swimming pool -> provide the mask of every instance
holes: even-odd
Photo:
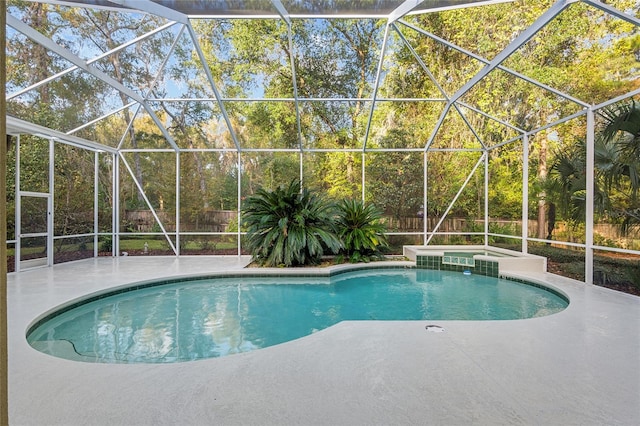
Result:
[[[560,294],[530,285],[478,275],[469,275],[447,271],[412,269],[375,269],[362,271],[345,272],[330,278],[314,277],[219,277],[185,280],[177,282],[147,283],[130,291],[118,290],[116,295],[102,294],[59,310],[40,320],[30,328],[27,337],[30,344],[39,351],[58,357],[89,362],[118,363],[170,363],[217,357],[263,348],[306,336],[343,321],[358,320],[495,320],[521,319],[549,315],[563,310],[569,303]]]

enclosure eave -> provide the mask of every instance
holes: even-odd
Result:
[[[54,140],[58,142],[79,147],[97,152],[105,152],[114,153],[118,152],[115,148],[95,142],[90,141],[76,136],[72,136],[61,132],[7,115],[6,117],[7,127],[7,134],[12,135],[28,134]]]

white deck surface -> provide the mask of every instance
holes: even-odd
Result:
[[[424,327],[433,321],[344,322],[305,338],[256,351],[214,359],[166,365],[117,365],[84,363],[55,358],[30,348],[24,334],[34,318],[62,303],[99,290],[151,278],[241,269],[249,258],[225,257],[141,258],[91,259],[9,275],[9,415],[11,425],[436,425],[640,425],[640,298],[546,274],[538,274],[570,297],[572,303],[565,311],[548,317],[513,321],[435,321],[446,330],[442,333],[427,332]]]

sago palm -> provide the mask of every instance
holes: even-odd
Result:
[[[344,246],[344,252],[351,262],[368,261],[372,258],[381,256],[384,249],[388,247],[388,243],[385,234],[386,228],[381,219],[381,212],[372,204],[365,205],[363,202],[354,200],[345,200],[338,204],[339,214],[337,224],[339,230],[339,234]]]
[[[286,186],[282,186],[272,191],[260,189],[252,196],[247,198],[242,208],[242,221],[247,230],[247,245],[255,261],[266,266],[295,266],[318,263],[326,250],[336,254],[342,246],[335,232],[332,206],[321,197],[305,189],[301,190],[300,182],[296,180]]]

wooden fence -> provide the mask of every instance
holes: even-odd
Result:
[[[229,224],[237,220],[237,211],[217,210],[206,210],[194,215],[185,215],[181,218],[180,229],[184,232],[224,232],[228,230]],[[124,219],[133,232],[152,232],[156,222],[150,210],[125,210]],[[166,230],[175,230],[175,217],[163,211],[156,212]]]
[[[237,221],[237,211],[229,210],[206,210],[194,215],[185,215],[181,218],[180,229],[184,232],[229,232],[229,225]],[[127,210],[125,214],[125,219],[133,232],[153,232],[155,220],[150,210]],[[470,220],[463,218],[446,218],[438,228],[438,232],[482,232],[484,228],[484,222],[480,220]],[[418,233],[423,232],[423,218],[417,217],[384,217],[389,232],[403,232]],[[593,231],[601,237],[613,240],[624,239],[640,239],[640,228],[633,228],[624,232],[619,225],[609,224],[596,224]],[[521,235],[522,221],[512,220],[490,219],[490,230],[494,232],[517,236]],[[554,236],[570,236],[566,241],[573,241],[571,235],[575,234],[577,240],[584,236],[584,231],[578,231],[571,229],[565,222],[557,222],[554,232]],[[167,230],[175,230],[175,218],[162,210],[156,213]],[[538,237],[538,223],[534,218],[528,222],[529,237]],[[439,221],[439,218],[428,218],[427,231],[433,230]]]

